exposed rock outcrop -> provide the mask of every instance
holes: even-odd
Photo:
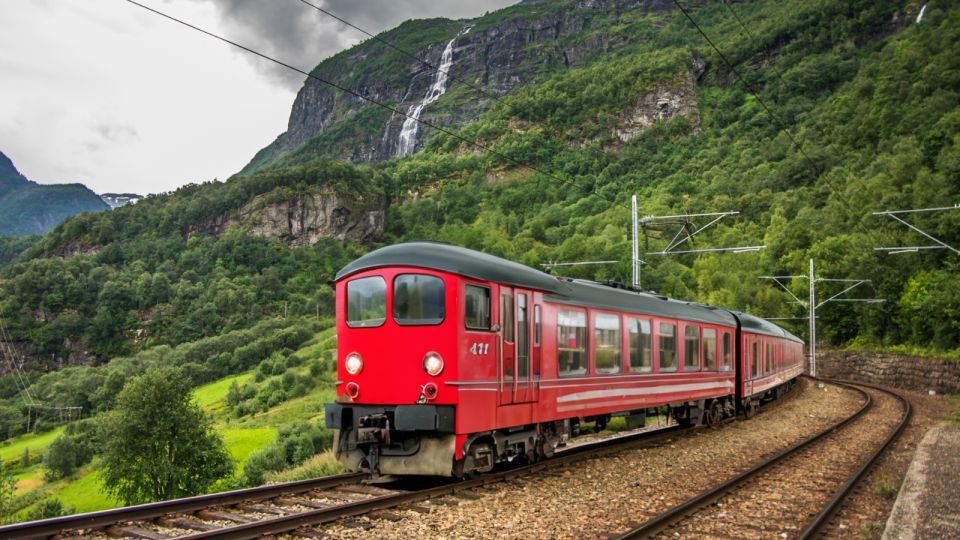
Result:
[[[595,22],[601,15],[618,17],[627,11],[657,14],[671,11],[675,6],[668,0],[584,0],[559,8],[551,2],[523,2],[531,8],[523,17],[510,17],[491,25],[485,17],[464,21],[434,19],[427,21],[410,21],[383,35],[386,40],[396,40],[405,35],[427,34],[426,26],[449,28],[449,35],[410,51],[431,65],[438,66],[447,41],[466,28],[471,28],[455,40],[453,47],[453,64],[449,71],[451,88],[464,85],[464,80],[484,93],[470,91],[476,99],[460,100],[455,107],[446,106],[444,98],[424,109],[422,119],[455,131],[478,117],[498,97],[559,69],[583,66],[598,55],[609,53],[627,45],[625,39],[603,31],[602,25],[609,25],[609,18]],[[399,135],[405,117],[379,108],[361,99],[335,90],[315,79],[308,79],[296,97],[285,133],[257,155],[245,171],[270,162],[323,136],[330,139],[316,145],[316,153],[357,162],[384,160],[397,155]],[[388,73],[364,70],[366,66],[380,67],[394,51],[372,39],[321,63],[314,73],[403,112],[422,99],[433,80],[434,70],[418,61],[403,56],[400,70],[392,69]],[[691,93],[684,84],[679,95],[674,85],[653,101],[654,114],[673,116],[689,114]],[[433,130],[420,129],[415,148],[420,149]],[[639,113],[636,123],[643,123],[648,115]],[[347,122],[364,127],[343,129]]]
[[[675,81],[657,83],[646,93],[639,98],[635,106],[629,110],[623,115],[622,122],[615,130],[615,136],[622,142],[627,142],[647,130],[658,120],[666,121],[678,117],[687,117],[692,131],[699,131],[700,119],[695,86],[695,73],[679,76]]]
[[[199,232],[219,236],[232,227],[238,227],[258,236],[280,240],[291,246],[313,245],[322,238],[331,238],[361,242],[376,241],[382,237],[385,225],[386,203],[384,196],[372,195],[349,197],[321,188],[316,188],[305,193],[281,198],[271,194],[258,197],[252,202],[242,207],[235,216],[222,216],[213,221],[191,229],[188,233]]]

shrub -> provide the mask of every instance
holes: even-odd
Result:
[[[43,500],[39,503],[31,510],[27,514],[26,521],[31,521],[44,519],[48,519],[61,516],[70,515],[74,513],[74,509],[69,507],[65,507],[59,499],[53,498]]]

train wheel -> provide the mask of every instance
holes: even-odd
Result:
[[[755,415],[757,408],[756,401],[748,398],[744,404],[744,416],[747,420],[751,418]]]
[[[723,421],[723,411],[719,402],[713,401],[709,407],[706,414],[706,422],[709,427],[716,427]]]

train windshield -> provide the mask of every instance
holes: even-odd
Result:
[[[394,280],[392,309],[394,321],[398,324],[406,326],[419,325],[437,325],[443,322],[445,315],[445,297],[443,280],[434,276],[418,274],[400,274]]]
[[[351,327],[375,327],[380,326],[384,323],[386,316],[386,284],[384,278],[377,276],[372,276],[353,280],[347,283],[347,324]]]

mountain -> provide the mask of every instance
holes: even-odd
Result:
[[[920,22],[916,2],[772,0],[703,3],[689,8],[690,15],[724,55],[719,56],[684,15],[663,1],[570,0],[526,2],[467,21],[409,21],[379,37],[450,68],[442,92],[427,100],[427,89],[441,82],[437,74],[372,38],[319,64],[315,72],[406,111],[419,106],[423,118],[457,134],[417,129],[411,155],[398,156],[404,119],[309,80],[297,95],[287,132],[255,156],[245,171],[224,182],[191,185],[113,211],[67,218],[0,272],[0,315],[37,362],[94,362],[217,337],[276,316],[327,321],[334,301],[326,282],[342,263],[378,245],[414,239],[445,241],[536,266],[544,263],[609,260],[619,263],[565,268],[563,276],[629,281],[629,196],[638,195],[641,216],[739,211],[684,246],[700,248],[766,245],[759,253],[658,256],[674,232],[648,230],[642,286],[669,295],[774,317],[801,317],[803,311],[758,275],[803,275],[813,256],[823,277],[872,280],[858,295],[888,299],[884,304],[831,304],[818,310],[821,339],[828,343],[922,348],[937,351],[960,348],[960,267],[945,249],[893,256],[873,251],[878,246],[914,245],[923,239],[872,214],[884,210],[943,207],[960,199],[960,7],[930,1]],[[925,213],[910,220],[953,246],[960,244],[960,215]],[[230,358],[196,357],[188,363],[229,371]],[[802,298],[804,284],[789,283]]]
[[[82,184],[38,184],[29,180],[18,171],[10,159],[0,151],[0,235],[30,235],[46,233],[65,218],[85,212],[97,212],[109,209],[108,205],[97,195]]]
[[[441,97],[422,110],[422,120],[456,131],[473,121],[511,90],[544,81],[558,72],[579,68],[618,52],[643,39],[674,8],[670,0],[595,0],[587,1],[524,2],[471,20],[414,19],[321,62],[312,72],[315,77],[340,84],[404,113],[413,113],[432,91],[441,90]],[[286,132],[255,156],[243,172],[250,172],[269,163],[295,163],[320,156],[347,159],[354,162],[377,161],[409,154],[421,148],[433,133],[403,116],[334,89],[316,79],[309,77],[295,99]]]

